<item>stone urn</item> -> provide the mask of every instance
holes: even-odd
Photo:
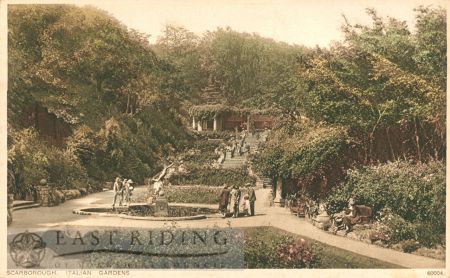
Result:
[[[48,207],[53,206],[53,200],[51,195],[52,191],[50,187],[48,185],[46,180],[45,179],[41,179],[39,183],[41,185],[37,186],[37,190],[38,202],[44,207]]]
[[[327,213],[325,209],[325,207],[323,204],[319,206],[319,213],[314,219],[315,224],[316,222],[316,226],[320,228],[325,230],[329,227],[331,226],[331,218]]]

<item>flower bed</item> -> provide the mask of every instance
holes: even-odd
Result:
[[[247,268],[400,268],[398,266],[356,254],[312,240],[302,236],[296,235],[271,227],[244,228],[245,234],[245,240],[244,255]]]

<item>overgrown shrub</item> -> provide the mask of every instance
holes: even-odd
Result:
[[[15,174],[14,182],[9,189],[11,194],[17,194],[23,197],[24,193],[33,191],[32,188],[38,185],[41,179],[46,179],[50,186],[63,187],[78,187],[85,183],[87,178],[85,170],[80,164],[76,157],[70,151],[48,146],[45,142],[40,139],[38,134],[34,129],[30,128],[16,131],[10,132],[10,147],[8,153],[8,158],[10,161],[10,166]]]
[[[327,193],[327,188],[329,184],[334,184],[341,181],[345,174],[345,170],[354,161],[351,142],[346,128],[337,126],[329,126],[299,121],[286,123],[278,129],[271,132],[268,142],[263,144],[259,153],[255,155],[252,161],[256,170],[270,177],[281,177],[292,180],[296,180],[296,183],[302,186],[313,198],[319,198]],[[326,180],[328,183],[321,183]]]
[[[10,180],[8,188],[12,194],[18,194],[20,198],[33,193],[33,187],[42,179],[46,179],[51,186],[68,189],[85,187],[89,184],[93,185],[106,180],[112,180],[116,176],[131,178],[137,182],[143,182],[144,178],[153,175],[159,170],[161,158],[173,155],[175,148],[186,144],[187,137],[182,127],[178,124],[176,116],[164,110],[150,109],[141,112],[133,117],[123,115],[111,118],[103,124],[102,128],[96,132],[87,125],[81,125],[74,129],[73,134],[67,138],[65,147],[59,148],[51,146],[42,139],[37,131],[31,128],[17,130],[9,132],[8,166],[10,170]]]
[[[398,161],[377,166],[367,167],[350,171],[346,181],[337,187],[328,198],[327,210],[331,214],[342,211],[348,204],[348,199],[352,197],[357,204],[363,204],[372,207],[375,214],[384,208],[390,208],[393,214],[389,222],[391,229],[391,238],[393,242],[409,239],[418,240],[422,243],[427,245],[438,243],[441,234],[445,233],[445,164],[439,161],[433,161],[427,164],[423,163],[414,164],[409,162]]]

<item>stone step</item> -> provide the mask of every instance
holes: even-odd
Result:
[[[13,202],[13,206],[14,208],[17,207],[25,206],[36,203],[33,201],[19,200],[15,200]]]
[[[239,167],[243,165],[244,164],[236,163],[225,163],[221,165],[230,166],[234,166],[238,167],[239,165]]]
[[[222,168],[225,169],[239,168],[243,165],[222,165]]]
[[[14,212],[15,211],[18,210],[29,209],[38,207],[42,206],[38,203],[33,203],[33,204],[18,206],[20,207],[13,207]]]

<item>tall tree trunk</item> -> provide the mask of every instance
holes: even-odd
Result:
[[[417,151],[417,153],[419,161],[423,161],[422,160],[420,145],[419,138],[417,126],[417,117],[414,117],[414,125],[415,139]]]
[[[128,93],[127,97],[126,112],[124,113],[128,114],[129,113],[130,105],[130,96]]]
[[[34,113],[35,114],[34,119],[34,125],[37,132],[39,129],[39,118],[38,120],[39,112],[39,107],[37,102],[35,102],[34,109],[35,110]]]
[[[101,98],[102,84],[102,80],[98,79],[96,79],[96,90],[97,98],[100,102]]]
[[[388,142],[392,158],[393,161],[397,160],[396,159],[394,149],[393,149],[390,137],[389,128],[390,128],[389,125],[386,129],[386,135]]]

